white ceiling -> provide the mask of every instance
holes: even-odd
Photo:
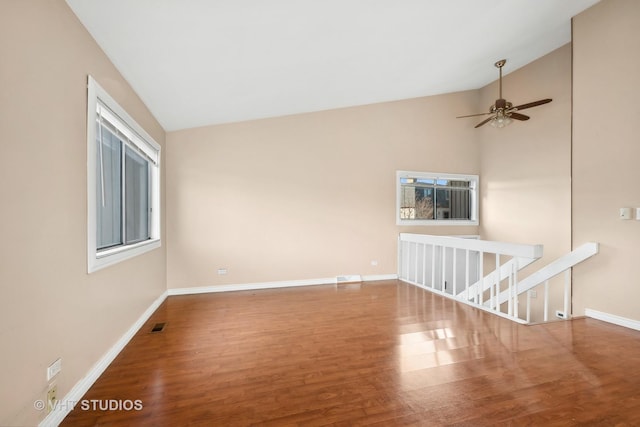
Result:
[[[599,0],[65,0],[167,132],[207,125],[315,111],[474,89],[484,86],[497,78],[494,61],[507,58],[506,74],[538,58],[570,41],[570,19]]]

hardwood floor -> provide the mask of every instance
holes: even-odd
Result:
[[[378,425],[382,426],[585,425],[609,426],[640,425],[640,333],[588,318],[534,326],[522,326],[394,280],[342,286],[324,286],[169,297],[82,399],[101,401],[141,401],[142,410],[84,410],[79,403],[61,425],[65,426],[122,425],[175,426],[183,425],[208,426],[339,426]],[[166,322],[163,332],[149,332],[157,322]]]

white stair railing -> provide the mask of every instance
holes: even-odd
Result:
[[[567,320],[570,316],[571,287],[570,272],[572,267],[597,254],[599,250],[598,243],[590,242],[584,244],[571,252],[556,260],[527,277],[518,283],[515,290],[518,295],[527,292],[527,322],[530,322],[531,312],[531,291],[544,284],[544,307],[543,321],[548,321],[549,317],[549,280],[563,273],[564,273],[563,309],[562,316]],[[498,295],[498,304],[502,303],[508,300],[509,296],[507,292],[503,292]]]
[[[474,237],[468,238],[401,233],[399,237],[398,254],[398,275],[401,280],[434,292],[521,323],[531,323],[531,290],[544,284],[544,321],[548,321],[549,293],[549,280],[565,271],[564,318],[569,318],[570,286],[570,278],[569,274],[571,267],[597,253],[598,247],[596,243],[586,244],[519,282],[518,277],[519,271],[542,257],[543,249],[541,245],[527,245],[481,240]],[[519,312],[519,296],[527,292],[526,317],[522,318]],[[487,275],[484,271],[488,262],[487,255],[495,259],[495,267]]]
[[[471,295],[473,295],[479,291],[476,288],[481,286],[482,291],[486,291],[493,285],[509,278],[513,273],[514,268],[518,271],[539,259],[537,258],[531,258],[517,257],[511,259],[489,274],[488,274],[469,287]],[[465,292],[460,292],[457,297],[465,297]]]

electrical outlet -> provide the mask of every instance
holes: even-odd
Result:
[[[535,290],[531,290],[530,293],[531,298],[537,298],[537,291]]]
[[[627,220],[631,219],[631,208],[627,207],[625,207],[619,209],[619,218],[623,220]]]
[[[220,268],[217,270],[217,274],[220,275],[226,275],[228,272],[229,271],[225,268]]]
[[[62,370],[62,366],[61,364],[62,362],[61,358],[59,358],[51,364],[47,369],[47,381],[49,381]]]
[[[564,312],[559,310],[556,310],[555,314],[557,318],[564,319],[566,319],[567,318]]]
[[[51,412],[55,407],[57,402],[57,385],[52,385],[47,392],[47,413]]]
[[[376,260],[371,260],[371,263],[370,261],[371,266],[378,266],[378,261]]]

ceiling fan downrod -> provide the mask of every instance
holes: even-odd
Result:
[[[506,63],[506,59],[503,59],[498,61],[494,64],[499,70],[499,99],[502,99],[502,68]]]

